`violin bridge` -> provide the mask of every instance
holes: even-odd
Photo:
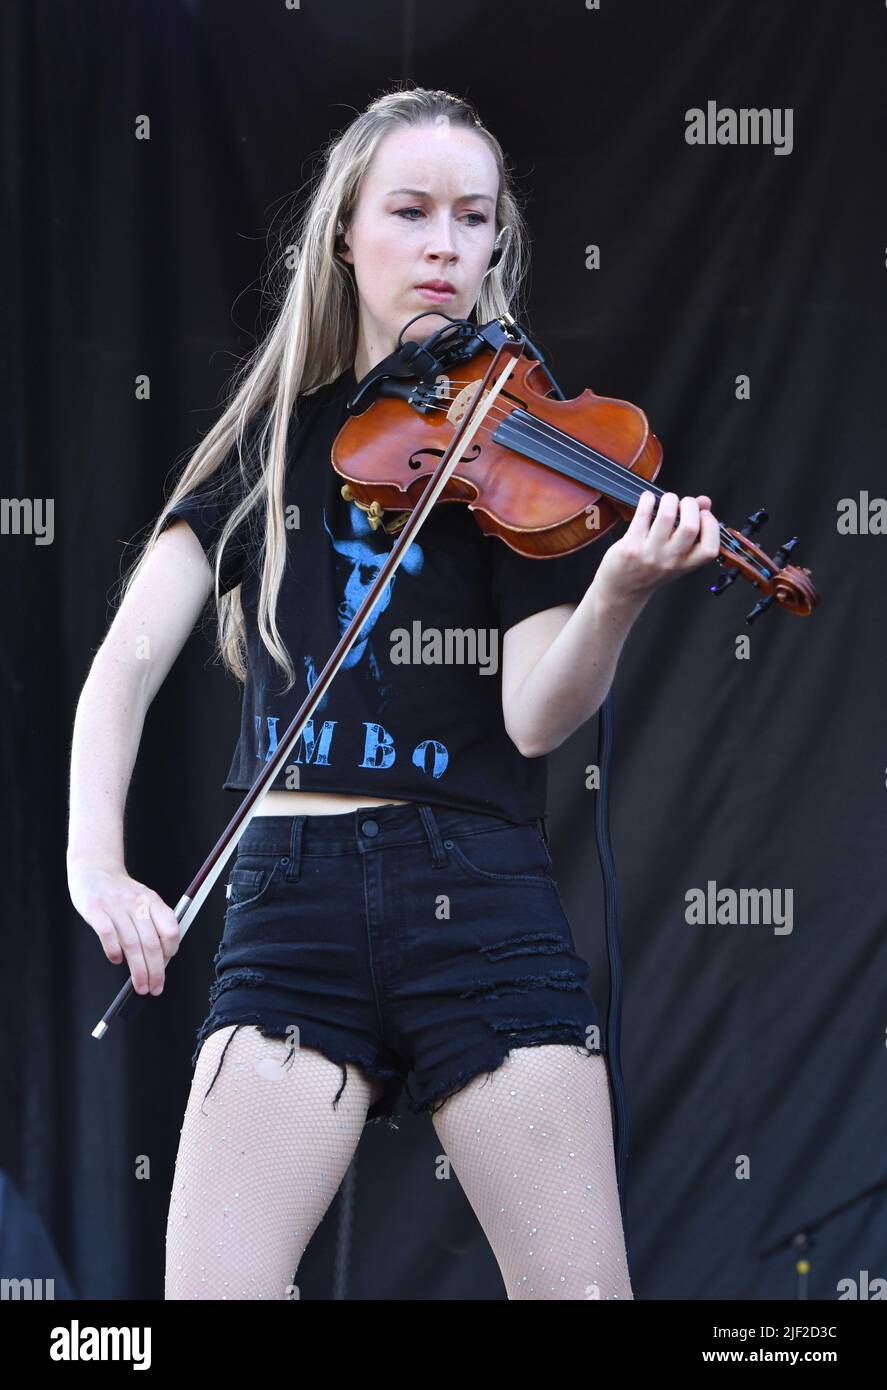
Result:
[[[454,398],[447,412],[447,418],[454,428],[459,426],[466,414],[480,383],[479,378],[464,387]],[[490,393],[487,389],[480,398],[479,409],[483,408]]]

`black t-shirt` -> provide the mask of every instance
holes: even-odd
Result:
[[[539,559],[521,556],[498,537],[484,535],[466,504],[450,502],[434,506],[271,787],[411,800],[494,814],[516,821],[535,819],[546,810],[546,757],[524,758],[505,731],[501,695],[502,642],[507,629],[531,614],[565,602],[579,603],[606,549],[600,540],[562,557]],[[286,678],[260,640],[256,621],[260,577],[255,542],[238,539],[223,552],[223,591],[240,584],[250,669],[244,689],[240,735],[224,788],[245,792],[272,755],[398,537],[371,527],[364,511],[341,496],[343,480],[330,463],[332,443],[347,417],[345,403],[356,382],[350,367],[333,382],[300,399],[288,440],[285,497],[287,564],[278,603],[278,628],[296,671],[296,684],[283,695]],[[210,562],[239,479],[236,455],[225,460],[217,483],[199,489],[174,510],[192,526]],[[248,435],[249,449],[263,417],[254,416]]]

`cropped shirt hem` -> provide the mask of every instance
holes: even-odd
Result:
[[[438,794],[435,790],[430,790],[427,794],[404,796],[391,792],[392,800],[402,800],[414,804],[426,804],[459,811],[486,814],[521,824],[538,819],[545,814],[545,804],[537,808],[530,807],[523,814],[514,805],[507,810],[502,806],[470,798],[457,799]],[[335,795],[340,794],[380,797],[379,790],[371,791],[364,787],[337,783],[336,787],[301,787],[299,792]],[[244,794],[249,790],[249,786],[237,783],[229,779],[223,785],[223,790]],[[295,789],[276,787],[272,785],[268,791],[286,791]],[[373,807],[368,805],[367,810],[371,811]]]

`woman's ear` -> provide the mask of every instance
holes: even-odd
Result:
[[[352,254],[345,240],[345,227],[341,220],[337,222],[335,249],[336,254],[344,261],[349,264],[353,264]]]

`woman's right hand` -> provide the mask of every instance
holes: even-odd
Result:
[[[141,994],[160,995],[164,985],[166,961],[176,954],[180,943],[180,927],[173,911],[156,892],[129,876],[122,866],[105,866],[94,861],[68,863],[68,883],[71,900],[78,913],[96,933],[110,962],[120,964],[125,956],[135,990]]]

